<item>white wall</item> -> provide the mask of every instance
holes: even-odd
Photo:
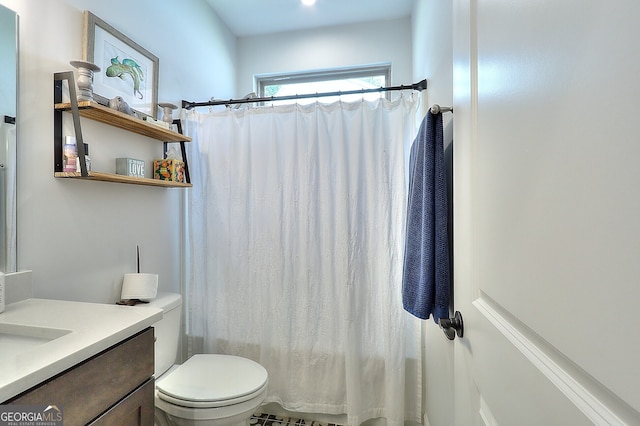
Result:
[[[52,73],[72,69],[68,61],[82,56],[82,11],[87,9],[159,57],[159,101],[178,103],[183,99],[208,99],[211,93],[232,97],[235,84],[235,39],[219,21],[204,0],[158,3],[152,0],[99,2],[86,0],[0,0],[0,4],[15,10],[20,16],[20,59],[18,125],[18,268],[33,270],[34,295],[38,297],[101,302],[112,302],[118,299],[123,273],[135,271],[135,247],[140,244],[143,271],[158,273],[160,290],[179,291],[181,275],[181,208],[183,190],[108,183],[58,179],[53,178],[53,102]],[[94,170],[113,171],[115,156],[127,156],[150,161],[162,154],[162,144],[140,136],[83,119],[83,134],[89,143]]]
[[[452,2],[448,0],[417,0],[413,15],[413,67],[414,79],[427,78],[428,88],[424,97],[427,107],[435,103],[445,106],[451,106],[453,101],[452,23]],[[445,426],[454,424],[453,418],[454,396],[453,343],[446,339],[439,327],[432,321],[425,321],[423,330],[424,377],[425,381],[424,406],[429,426]],[[445,145],[449,147],[452,142],[452,124],[453,114],[448,113],[444,115],[445,137]]]
[[[411,22],[409,18],[299,31],[286,32],[263,36],[246,37],[238,39],[238,58],[237,89],[238,97],[254,91],[254,75],[309,70],[388,62],[392,64],[392,84],[413,84],[411,69]]]

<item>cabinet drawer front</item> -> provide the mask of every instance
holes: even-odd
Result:
[[[64,424],[77,425],[86,424],[100,415],[150,378],[154,372],[154,335],[152,327],[147,329],[62,373],[7,402],[11,404],[32,405],[45,405],[54,404],[63,408]]]
[[[150,379],[134,392],[129,395],[119,403],[90,424],[92,426],[149,426],[154,424],[154,401],[155,381]]]

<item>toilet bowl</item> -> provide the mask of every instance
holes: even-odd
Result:
[[[152,306],[163,310],[163,318],[154,325],[156,339],[155,346],[155,424],[160,426],[177,425],[185,425],[240,426],[247,425],[252,414],[263,402],[267,393],[268,373],[260,364],[248,359],[235,356],[215,354],[196,354],[180,365],[174,365],[178,348],[180,326],[181,296],[177,294],[159,293],[156,299],[144,306]]]
[[[176,425],[245,425],[252,414],[260,405],[266,396],[267,384],[267,372],[262,366],[245,358],[223,355],[195,355],[182,365],[173,367],[156,382],[156,407],[162,410]]]

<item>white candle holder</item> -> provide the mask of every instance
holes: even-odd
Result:
[[[78,78],[77,80],[78,92],[77,101],[93,101],[93,78],[94,72],[99,72],[101,68],[90,62],[79,60],[74,60],[69,63],[74,67],[78,69]]]
[[[176,105],[169,103],[161,103],[157,104],[163,109],[163,115],[162,120],[170,125],[173,123],[173,117],[172,115],[174,110],[178,108]]]

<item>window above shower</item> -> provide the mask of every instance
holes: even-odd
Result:
[[[273,74],[256,76],[256,85],[259,97],[288,96],[300,94],[341,92],[365,89],[374,89],[388,86],[390,81],[391,67],[390,63],[366,66],[329,69],[304,72]],[[366,93],[362,94],[333,96],[328,97],[278,101],[277,104],[298,103],[312,103],[317,101],[325,103],[335,102],[340,99],[348,102],[362,99],[371,100],[384,96],[379,93]]]

